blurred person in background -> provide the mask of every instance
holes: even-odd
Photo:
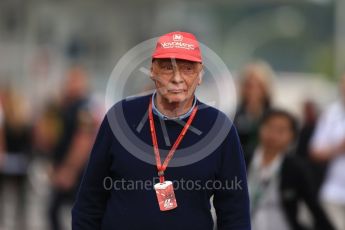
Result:
[[[4,114],[2,104],[2,91],[0,88],[0,169],[1,167],[3,162],[4,156],[5,147],[4,144],[4,132],[3,134],[4,128]],[[1,211],[0,214],[1,216]]]
[[[3,104],[2,141],[2,153],[0,165],[0,194],[2,213],[3,222],[4,226],[13,229],[21,229],[25,228],[26,210],[26,199],[27,172],[31,150],[31,134],[30,119],[27,106],[25,100],[25,98],[16,93],[14,89],[8,87],[3,94]],[[9,214],[9,207],[5,204],[11,204],[14,211]]]
[[[4,160],[5,153],[4,138],[4,116],[2,104],[2,90],[0,87],[0,170],[1,170]],[[0,226],[2,226],[3,216],[3,211],[0,206]],[[0,203],[2,203],[1,198],[1,192],[0,195]],[[0,188],[1,190],[1,186]]]
[[[314,192],[312,179],[301,161],[296,155],[292,154],[292,146],[298,134],[297,122],[293,116],[284,110],[271,109],[263,118],[259,132],[259,144],[249,159],[248,174],[248,181],[251,204],[251,210],[252,226],[253,230],[293,230],[308,229],[301,224],[298,218],[300,210],[298,205],[300,201],[304,201],[312,214],[314,225],[312,229],[329,230],[333,229],[324,212],[318,202],[317,196]]]
[[[241,102],[237,110],[234,122],[238,130],[238,132],[242,145],[245,157],[253,151],[258,142],[258,127],[261,119],[270,108],[271,104],[271,81],[273,80],[274,74],[272,69],[266,62],[260,61],[257,61],[247,64],[240,74],[240,92]]]
[[[310,154],[309,148],[310,144],[315,128],[317,124],[318,114],[318,109],[316,103],[311,100],[306,100],[303,105],[303,125],[302,125],[297,145],[296,150],[296,154],[301,157],[309,168],[313,176],[315,183],[315,193],[318,193],[324,178],[327,167],[326,162],[317,162],[313,160]]]
[[[0,89],[0,168],[1,170],[4,161],[5,153],[5,148],[4,131],[4,113],[2,105],[3,94],[1,93],[3,92],[1,88]],[[3,213],[0,207],[0,227],[2,224],[2,219]],[[0,198],[1,200],[1,195],[0,193]],[[0,204],[2,201],[0,200]],[[1,190],[1,186],[0,188]]]
[[[52,153],[57,144],[58,140],[61,135],[62,131],[61,119],[59,107],[56,102],[50,101],[44,106],[43,111],[39,112],[39,114],[34,123],[33,144],[34,152],[39,156],[45,158],[49,160],[49,157]]]
[[[60,132],[53,154],[53,167],[51,176],[52,190],[51,199],[49,205],[49,214],[50,226],[52,230],[61,230],[63,226],[60,214],[61,209],[63,205],[68,204],[72,205],[77,188],[79,184],[82,172],[90,151],[95,135],[96,130],[98,123],[93,113],[92,102],[89,95],[89,87],[86,75],[83,69],[78,66],[73,66],[68,72],[63,86],[62,101],[60,102],[58,128]]]
[[[319,162],[329,162],[329,164],[326,176],[320,192],[320,199],[324,204],[329,216],[338,230],[345,230],[345,72],[340,81],[340,90],[341,96],[339,100],[330,105],[322,115],[319,120],[311,143],[311,154],[314,159]]]

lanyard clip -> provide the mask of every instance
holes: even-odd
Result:
[[[159,170],[158,172],[159,180],[160,178],[160,183],[164,183],[164,179],[165,181],[164,176],[164,171],[163,170]]]
[[[164,176],[164,171],[163,170],[159,170],[158,173],[158,175],[159,177]]]

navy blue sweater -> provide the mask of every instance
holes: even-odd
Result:
[[[102,123],[90,156],[72,213],[72,230],[140,230],[144,229],[159,230],[163,229],[168,230],[213,230],[213,222],[210,210],[210,197],[214,195],[213,203],[216,210],[218,230],[250,230],[249,204],[245,166],[240,142],[235,128],[226,116],[214,108],[210,107],[199,101],[197,103],[199,109],[192,123],[192,129],[200,131],[195,133],[189,129],[165,172],[166,180],[174,181],[176,199],[178,208],[164,212],[160,211],[153,185],[158,182],[157,173],[152,145],[149,123],[146,119],[150,95],[120,102],[110,109]],[[216,119],[222,120],[222,126],[228,126],[228,130],[210,154],[205,154],[203,158],[195,162],[181,166],[181,154],[187,154],[182,150],[199,144],[204,144],[203,150],[207,151],[208,143],[200,143],[211,139],[205,137],[216,124]],[[128,140],[133,140],[133,147],[136,143],[131,135],[135,134],[135,137],[151,148],[143,148],[144,161],[138,155],[129,153],[128,146],[120,141],[114,133],[121,130],[121,125],[116,126],[114,120],[121,116],[122,111],[131,134],[124,133]],[[164,150],[161,153],[162,162],[171,146],[167,143],[159,116],[154,115],[156,129],[159,148]],[[163,122],[172,145],[181,131],[183,126],[172,120],[168,120]],[[147,186],[143,187],[144,182]]]

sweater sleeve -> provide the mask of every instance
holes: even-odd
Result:
[[[242,150],[237,132],[233,125],[227,137],[222,146],[222,155],[217,180],[221,181],[223,188],[215,190],[213,203],[216,211],[218,230],[251,230],[249,207],[249,198],[247,184],[245,164]]]
[[[100,230],[103,216],[105,211],[107,200],[109,196],[109,191],[103,185],[104,179],[110,175],[109,170],[110,172],[111,157],[109,151],[111,144],[112,133],[108,121],[107,117],[105,117],[101,125],[89,158],[88,164],[84,174],[72,212],[72,230]]]

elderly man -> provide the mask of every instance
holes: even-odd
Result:
[[[249,204],[245,166],[239,139],[235,128],[224,114],[214,108],[208,106],[198,100],[194,94],[197,87],[201,82],[201,77],[203,68],[200,47],[194,35],[183,32],[171,32],[159,38],[155,51],[152,56],[151,77],[156,87],[156,91],[151,95],[136,98],[119,102],[109,111],[102,124],[91,154],[87,168],[72,213],[72,230],[149,229],[181,230],[186,229],[210,230],[214,228],[210,208],[210,197],[214,195],[213,203],[217,214],[217,226],[219,230],[250,230]],[[174,162],[174,152],[178,158],[179,151],[194,145],[200,141],[201,136],[192,131],[192,127],[201,131],[205,135],[209,132],[216,119],[222,119],[229,130],[218,146],[207,156],[196,162],[178,167],[169,167],[169,163]],[[111,118],[120,107],[127,123],[139,139],[151,147],[148,153],[154,160],[155,164],[150,164],[131,155],[114,133],[114,127]],[[151,186],[147,186],[143,189],[136,186],[129,187],[125,185],[131,181],[151,182],[154,178],[160,178]],[[144,114],[149,114],[140,132],[135,132],[135,126],[141,122]],[[104,178],[112,178],[113,189],[105,188]],[[181,184],[171,183],[187,181],[192,183],[187,188]],[[164,141],[167,134],[173,142],[172,147]],[[165,125],[164,131],[157,128],[163,121]],[[235,181],[237,186],[225,186]],[[215,181],[220,186],[213,186]]]

